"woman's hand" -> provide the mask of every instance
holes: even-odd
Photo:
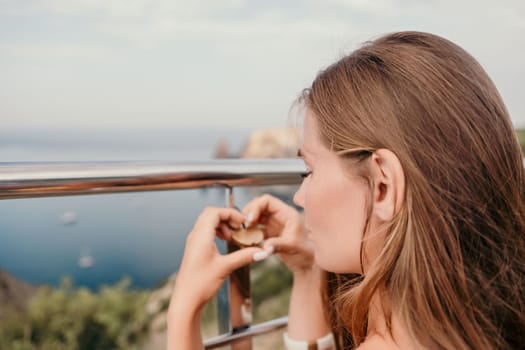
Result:
[[[321,292],[323,284],[322,272],[314,262],[313,243],[306,238],[302,217],[295,209],[276,198],[269,195],[264,195],[253,200],[243,209],[243,213],[250,219],[250,225],[264,224],[269,238],[265,240],[263,247],[267,251],[273,247],[274,251],[280,255],[281,259],[294,274],[293,286],[290,301],[288,319],[288,334],[292,339],[310,341],[324,336],[330,332],[329,324],[325,317],[325,306]]]
[[[214,240],[216,236],[228,240],[231,235],[231,228],[238,229],[245,220],[245,216],[237,210],[229,208],[210,208],[205,209],[197,220],[192,231],[187,237],[185,250],[176,280],[175,288],[172,294],[168,312],[167,349],[203,349],[202,337],[200,331],[200,319],[203,307],[216,294],[226,277],[231,274],[234,270],[251,262],[263,253],[260,248],[245,248],[226,255],[220,255]]]
[[[204,306],[218,291],[224,280],[236,269],[254,261],[254,254],[262,250],[255,247],[245,248],[226,255],[220,255],[214,240],[216,236],[222,239],[230,240],[232,229],[239,229],[246,218],[243,214],[233,208],[220,208],[208,207],[202,213],[197,220],[192,231],[187,237],[185,250],[180,268],[177,276],[175,288],[169,308],[175,308],[182,303],[185,309],[190,308],[192,312],[201,310]]]
[[[265,240],[263,247],[265,251],[273,251],[279,254],[282,260],[294,274],[310,273],[314,266],[313,244],[305,238],[304,225],[301,215],[292,207],[272,196],[267,194],[256,198],[251,201],[243,208],[242,212],[247,216],[249,225],[261,224],[265,225],[267,234],[269,238]]]

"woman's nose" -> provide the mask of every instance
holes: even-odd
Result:
[[[296,205],[300,207],[304,207],[304,191],[303,186],[304,188],[304,181],[300,186],[298,190],[296,192],[293,197],[293,201]]]

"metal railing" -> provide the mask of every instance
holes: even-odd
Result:
[[[233,206],[233,187],[238,186],[288,185],[301,183],[301,174],[305,171],[303,162],[298,159],[244,160],[212,160],[200,162],[50,162],[28,163],[0,163],[0,199],[45,197],[129,192],[204,188],[212,186],[224,186],[226,190],[226,205]],[[249,280],[249,266],[235,271],[218,293],[218,315],[220,336],[205,340],[205,348],[210,349],[230,344],[234,350],[251,350],[251,337],[281,329],[287,325],[287,316],[251,326],[251,300]],[[228,253],[238,248],[228,244]]]

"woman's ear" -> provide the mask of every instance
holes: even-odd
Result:
[[[387,222],[391,220],[398,211],[403,203],[405,190],[405,180],[404,171],[398,157],[391,151],[387,149],[378,149],[371,155],[371,172],[374,186],[373,191],[373,207],[372,214],[381,222]]]

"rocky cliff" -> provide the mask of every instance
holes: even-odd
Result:
[[[248,138],[243,148],[240,153],[240,158],[281,158],[296,157],[300,136],[298,129],[288,128],[271,128],[254,131]]]
[[[241,149],[237,152],[232,152],[226,140],[220,140],[217,144],[214,153],[215,158],[255,158],[259,159],[266,158],[287,158],[296,156],[300,140],[300,133],[298,129],[290,128],[268,128],[254,131],[248,136]]]
[[[8,273],[0,269],[0,310],[5,310],[10,309],[14,311],[19,311],[25,308],[28,300],[33,296],[37,289],[36,287],[17,279]],[[0,312],[0,317],[4,314]]]

